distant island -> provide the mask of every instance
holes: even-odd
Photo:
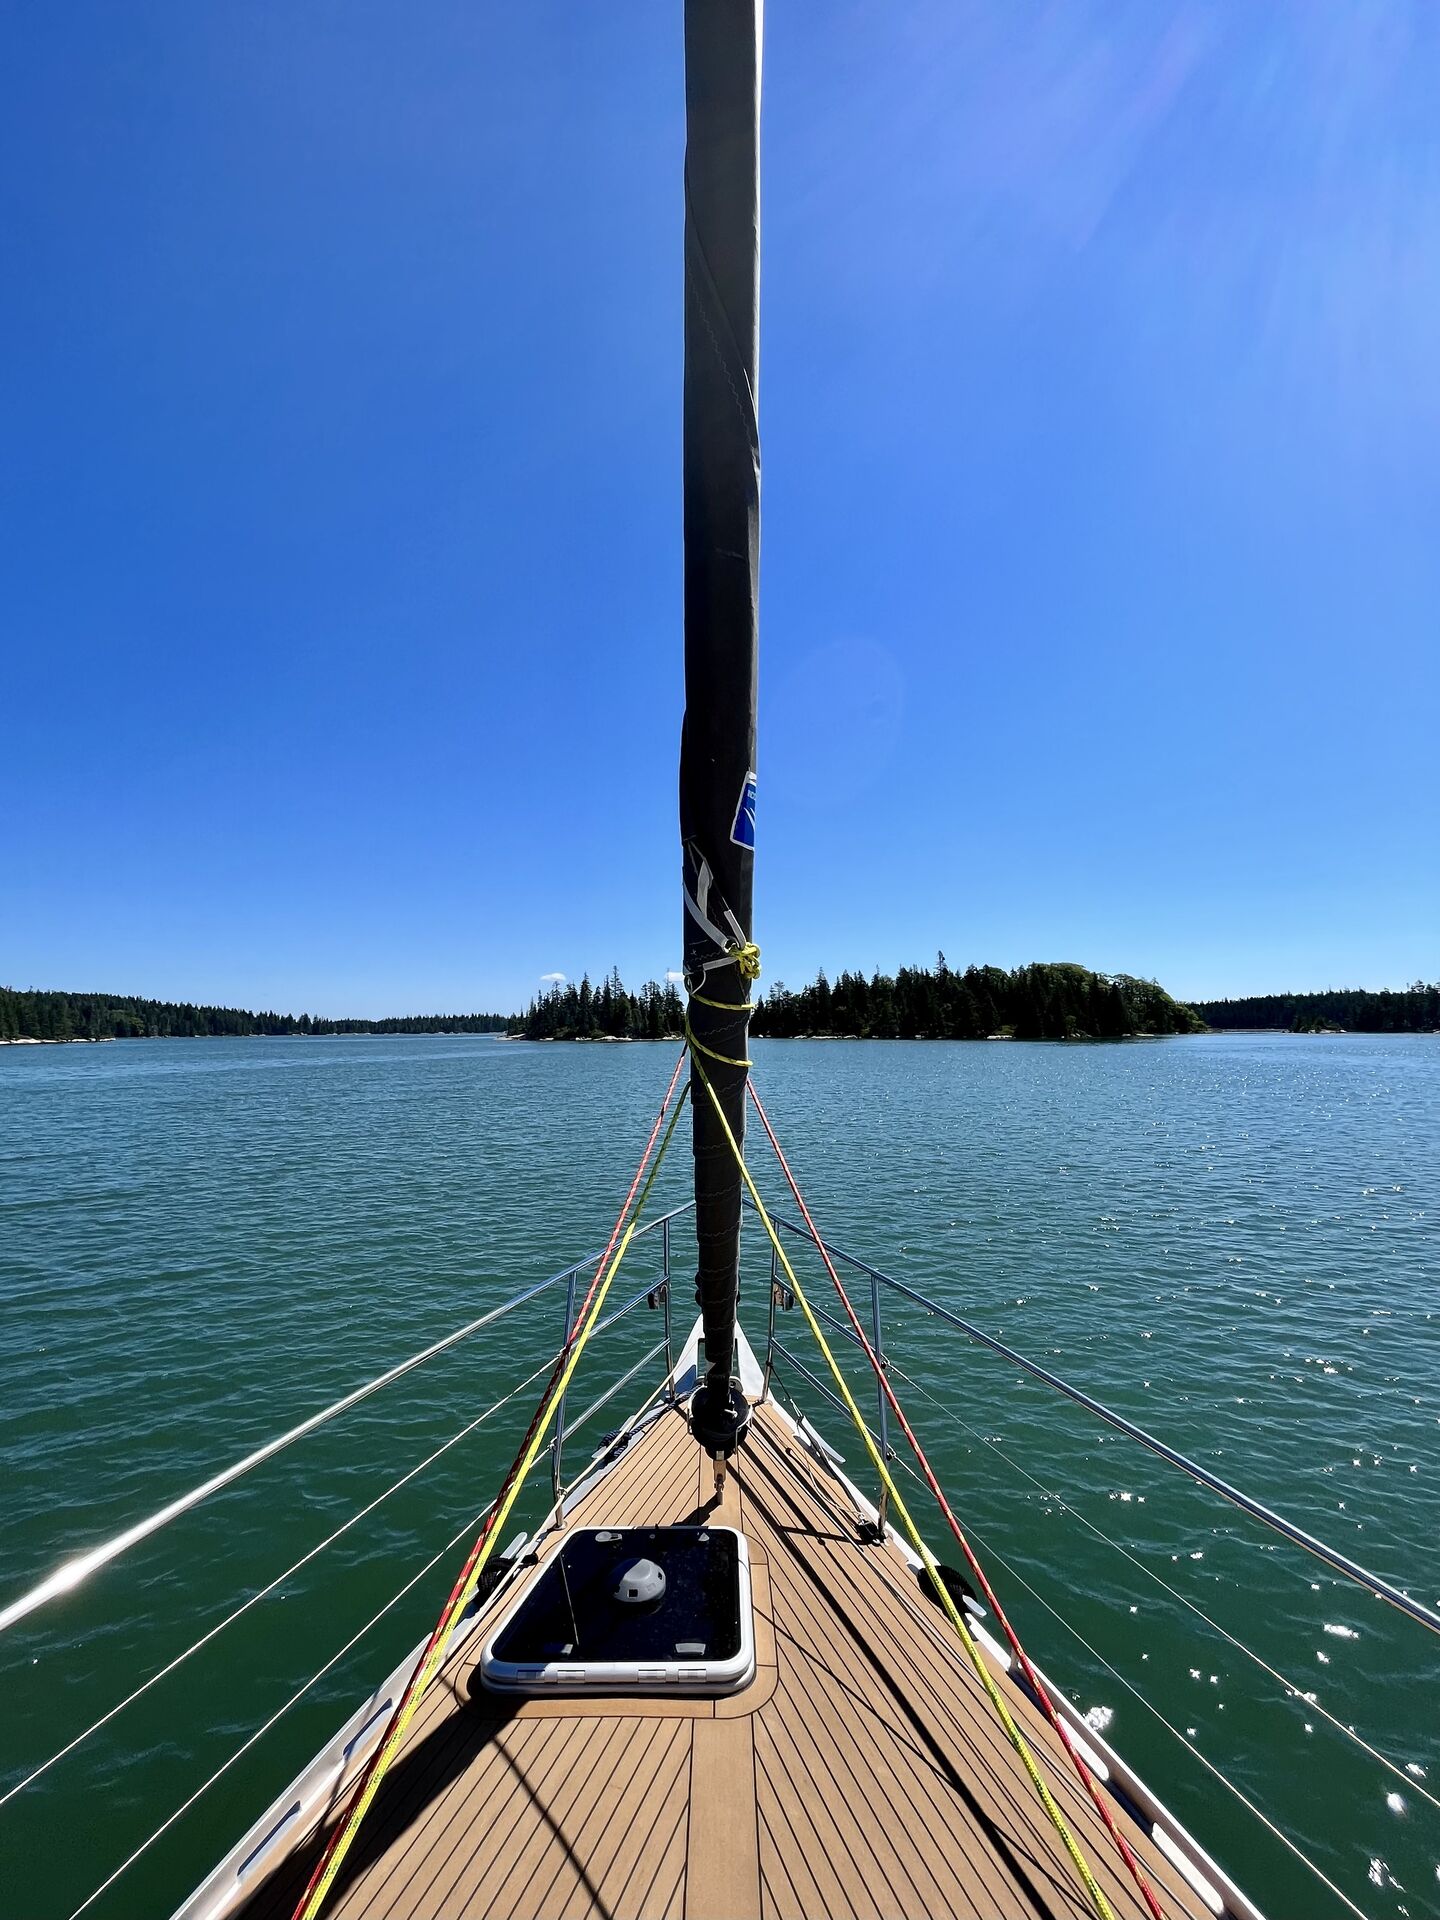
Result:
[[[1279,1030],[1301,1033],[1327,1032],[1400,1033],[1440,1031],[1440,983],[1416,982],[1404,990],[1341,989],[1316,993],[1269,995],[1193,1003],[1195,1011],[1212,1030]]]
[[[896,975],[841,972],[832,983],[822,971],[811,985],[793,992],[780,981],[756,996],[750,1031],[756,1038],[1107,1039],[1202,1032],[1205,1023],[1154,983],[1123,975],[1102,975],[1070,963],[1035,964],[1008,972],[991,966],[952,970],[941,953],[934,968],[901,968]],[[512,1031],[530,1040],[663,1038],[682,1031],[682,1002],[674,986],[649,983],[639,995],[629,994],[615,971],[597,989],[587,980],[555,986],[535,999]]]
[[[1203,1032],[1202,1021],[1155,983],[1123,974],[1103,975],[1073,963],[1036,963],[1009,971],[988,965],[952,969],[941,952],[933,968],[901,968],[895,976],[841,972],[832,983],[822,972],[812,984],[794,993],[778,982],[757,1006],[751,1029],[758,1036],[788,1037],[803,1034],[885,1038],[984,1039],[1113,1039]]]
[[[531,1001],[528,1010],[508,1023],[511,1036],[530,1040],[576,1040],[679,1039],[683,1034],[684,1014],[680,995],[674,983],[647,982],[637,994],[625,989],[616,968],[595,988],[587,975],[578,983],[557,983]]]
[[[130,996],[0,988],[0,1043],[20,1040],[57,1041],[137,1038],[291,1036],[312,1035],[501,1032],[513,1025],[513,1017],[496,1014],[391,1017],[383,1020],[332,1019],[160,1001]]]

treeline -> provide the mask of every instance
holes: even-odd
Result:
[[[1377,1033],[1440,1031],[1440,983],[1417,982],[1401,991],[1340,990],[1180,1004],[1153,982],[1121,974],[1105,976],[1069,963],[1036,964],[1009,971],[987,966],[951,969],[942,952],[933,968],[901,968],[896,975],[841,972],[833,982],[822,971],[811,985],[793,992],[780,982],[756,996],[751,1031],[757,1037],[826,1036],[868,1038],[982,1039],[996,1034],[1021,1039],[1103,1039],[1249,1028],[1303,1032],[1326,1028]],[[138,997],[0,988],[0,1040],[100,1040],[114,1038],[507,1032],[530,1040],[661,1039],[683,1034],[683,1002],[674,984],[652,981],[630,993],[614,968],[603,982],[558,983],[532,1000],[524,1015],[474,1014],[394,1016],[379,1020],[339,1019],[159,1001]]]
[[[794,993],[778,982],[757,1003],[750,1031],[761,1038],[824,1035],[869,1038],[981,1039],[999,1034],[1020,1039],[1106,1039],[1203,1031],[1201,1019],[1154,983],[1124,975],[1102,975],[1070,963],[1035,964],[1009,971],[983,965],[953,970],[941,952],[934,968],[903,968],[894,976],[843,972],[832,983],[822,971],[814,983]]]
[[[1124,975],[1102,976],[1074,964],[1037,964],[1008,972],[990,966],[951,970],[942,952],[934,969],[903,968],[895,975],[842,972],[832,983],[822,971],[813,984],[794,993],[781,982],[756,997],[750,1032],[757,1037],[814,1037],[982,1039],[996,1034],[1021,1039],[1104,1039],[1204,1031],[1200,1018],[1154,983]],[[629,992],[614,969],[598,988],[589,982],[558,984],[536,998],[512,1030],[528,1040],[674,1037],[683,1033],[683,1003],[675,986],[649,982],[637,995]]]
[[[1330,1028],[1353,1032],[1390,1033],[1440,1030],[1440,983],[1416,982],[1405,990],[1376,992],[1362,989],[1332,990],[1318,993],[1269,995],[1195,1003],[1195,1010],[1210,1027],[1221,1030],[1248,1029],[1275,1029],[1299,1032]]]
[[[512,1023],[508,1017],[496,1014],[389,1017],[381,1020],[337,1019],[158,1001],[138,997],[0,988],[0,1040],[31,1039],[50,1041],[164,1037],[253,1036],[320,1036],[346,1034],[401,1034],[505,1031]]]
[[[645,1039],[679,1038],[683,1031],[684,1019],[681,999],[674,985],[649,982],[637,993],[628,992],[615,968],[597,989],[586,975],[579,984],[558,983],[533,1000],[524,1016],[511,1023],[511,1031],[528,1040]]]

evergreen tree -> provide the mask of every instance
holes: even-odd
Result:
[[[87,1040],[128,1038],[317,1035],[410,1032],[497,1032],[513,1024],[506,1016],[491,1014],[428,1016],[380,1020],[328,1019],[307,1015],[295,1016],[101,994],[81,994],[0,988],[0,1039]]]

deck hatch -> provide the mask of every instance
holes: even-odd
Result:
[[[483,1684],[496,1691],[731,1692],[747,1684],[754,1672],[754,1641],[748,1554],[744,1538],[731,1527],[578,1528],[570,1533],[500,1623],[483,1650],[480,1667]]]

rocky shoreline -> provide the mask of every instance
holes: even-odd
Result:
[[[77,1035],[60,1038],[39,1038],[27,1036],[0,1038],[0,1046],[47,1046],[67,1044],[108,1044],[113,1042],[115,1036],[93,1036]]]

